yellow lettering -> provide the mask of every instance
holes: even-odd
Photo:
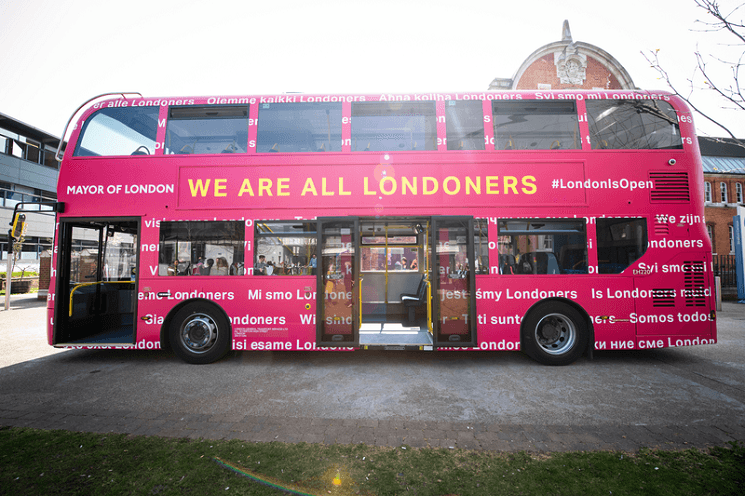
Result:
[[[272,186],[272,180],[268,178],[260,178],[259,181],[259,196],[263,196],[265,191],[267,194],[267,196],[272,196],[271,188]]]
[[[351,195],[351,191],[344,191],[343,182],[343,177],[340,177],[339,180],[339,195],[342,196],[349,196]]]
[[[535,182],[536,178],[533,176],[522,176],[522,184],[527,187],[521,188],[524,194],[532,194],[536,193],[537,189]]]
[[[202,197],[205,197],[209,188],[211,180],[207,179],[203,185],[202,179],[197,179],[197,180],[195,185],[192,179],[188,179],[189,185],[191,192],[192,197],[197,196],[197,193],[200,193]]]
[[[410,182],[408,178],[404,177],[402,179],[402,194],[406,195],[406,190],[408,189],[411,191],[413,195],[417,195],[417,179],[415,176],[413,184]]]
[[[466,195],[471,194],[472,189],[477,195],[481,195],[481,185],[480,176],[476,176],[476,183],[474,184],[472,179],[469,175],[466,178]]]
[[[308,178],[305,183],[305,184],[301,193],[301,196],[305,196],[306,192],[310,192],[313,196],[317,196],[317,191],[312,179],[313,178]]]
[[[498,183],[498,176],[486,176],[486,191],[488,195],[495,194],[499,194]]]
[[[289,182],[289,178],[278,178],[277,181],[277,196],[290,196],[290,192],[286,191],[289,187],[289,184],[286,184]]]
[[[511,189],[514,194],[518,194],[516,187],[517,182],[517,178],[513,176],[505,176],[504,179],[504,193],[508,195],[508,190]]]
[[[238,197],[239,195],[239,197],[243,195],[244,193],[248,192],[248,194],[253,198],[254,194],[249,178],[245,178],[239,191]]]
[[[368,177],[364,177],[364,195],[377,195],[377,192],[375,191],[370,191],[369,188],[369,179]]]
[[[447,176],[443,183],[443,189],[447,195],[453,195],[457,194],[460,190],[461,186],[459,179],[453,176]],[[455,185],[454,189],[449,189],[448,184],[454,181]]]
[[[439,188],[439,184],[436,178],[430,177],[423,177],[423,195],[431,195],[437,192]],[[432,185],[428,187],[428,183]]]
[[[335,193],[332,190],[331,192],[327,191],[327,182],[325,177],[323,177],[322,180],[322,196],[334,196]]]
[[[379,186],[382,194],[387,195],[391,195],[395,193],[397,189],[397,183],[394,177],[388,176],[384,176],[380,181]],[[386,190],[385,185],[386,182],[390,182],[392,185],[390,190]]]
[[[223,197],[227,196],[227,193],[225,192],[227,179],[216,179],[214,185],[214,189],[215,191],[214,196],[217,197]]]

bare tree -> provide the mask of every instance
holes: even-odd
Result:
[[[695,51],[696,64],[693,75],[687,79],[687,88],[683,88],[672,81],[670,76],[660,63],[658,50],[641,53],[674,93],[685,100],[693,110],[723,130],[741,146],[745,148],[745,140],[739,139],[730,131],[726,125],[702,110],[701,106],[697,103],[700,90],[713,91],[720,99],[723,108],[730,110],[745,110],[745,96],[738,77],[745,57],[745,26],[741,18],[744,3],[724,12],[718,0],[694,0],[697,6],[706,12],[708,19],[695,21],[703,27],[699,32],[712,33],[725,33],[736,38],[736,42],[727,46],[743,48],[743,52],[735,56],[737,60],[726,60],[714,55],[704,56],[699,50]],[[724,81],[711,70],[711,64],[724,64],[730,66],[731,72]]]

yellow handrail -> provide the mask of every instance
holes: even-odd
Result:
[[[79,284],[73,287],[72,291],[70,292],[69,313],[69,317],[72,317],[73,307],[73,296],[76,290],[83,287],[95,285],[100,284],[134,284],[134,281],[98,281],[96,282]]]
[[[359,286],[358,303],[359,318],[358,323],[361,327],[362,321],[362,301],[361,297],[362,291],[362,283],[364,279],[361,277],[358,278],[359,281],[358,286]]]

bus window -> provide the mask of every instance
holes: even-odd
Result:
[[[243,221],[160,221],[159,276],[244,275],[244,243],[245,233]]]
[[[496,150],[542,150],[575,149],[581,148],[576,105],[574,101],[554,102],[525,100],[521,101],[492,101],[492,108]]]
[[[290,276],[303,275],[315,275],[314,265],[317,269],[319,262],[317,258],[317,226],[315,222],[291,221],[255,221],[255,248],[254,275],[286,275]]]
[[[682,143],[677,116],[675,111],[669,103],[655,100],[591,100],[586,102],[589,119],[590,137],[593,149],[682,149]]]
[[[588,274],[587,253],[587,241],[585,221],[544,219],[500,219],[498,242],[500,274]]]
[[[166,135],[165,154],[209,154],[232,153],[246,153],[248,138],[248,106],[212,106],[170,107]]]
[[[447,140],[447,150],[485,150],[484,130],[483,111],[482,102],[473,100],[465,101],[461,101],[449,100],[446,106]]]
[[[615,218],[597,218],[596,223],[598,258],[598,273],[603,274],[620,274],[645,253],[647,246],[647,231],[646,220],[641,218],[627,218],[623,219]]]
[[[351,127],[352,151],[401,151],[436,150],[437,137],[435,104],[433,101],[407,102],[393,101],[395,102],[352,102],[352,122]]]
[[[312,152],[341,151],[341,135],[342,103],[262,103],[259,109],[259,120],[257,138],[257,153],[296,152]]]
[[[87,119],[83,127],[73,156],[110,156],[133,155],[150,155],[154,154],[158,123],[159,107],[134,107],[132,108],[106,108],[97,112]]]

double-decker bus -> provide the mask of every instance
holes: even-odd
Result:
[[[663,91],[555,91],[344,95],[278,95],[160,98],[124,94],[95,99],[80,108],[60,168],[52,282],[48,303],[48,341],[55,347],[169,349],[188,363],[210,363],[231,350],[521,350],[543,364],[565,365],[594,350],[642,349],[716,343],[711,247],[703,215],[703,174],[691,113],[680,99]]]

